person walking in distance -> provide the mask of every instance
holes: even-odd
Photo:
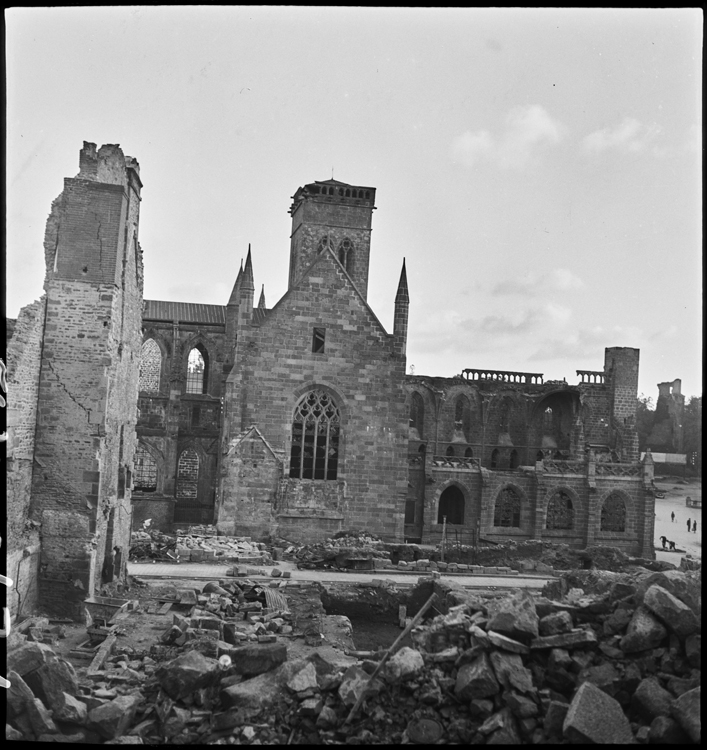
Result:
[[[694,519],[692,529],[693,533],[696,533],[696,529],[697,523]]]
[[[687,528],[688,532],[690,531],[691,527],[691,519],[688,518],[687,521]]]
[[[674,524],[675,519],[675,515],[674,511],[672,512],[671,513],[671,522],[673,522]]]

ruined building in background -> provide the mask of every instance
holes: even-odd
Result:
[[[659,393],[656,406],[652,429],[647,439],[647,445],[653,453],[681,454],[683,450],[683,422],[685,403],[685,398],[681,393],[681,380],[677,379],[671,382],[658,383]]]
[[[393,302],[393,332],[387,333],[366,301],[375,189],[331,180],[304,185],[293,196],[288,290],[276,304],[268,308],[262,291],[256,303],[251,249],[226,305],[142,300],[142,273],[136,232],[140,185],[136,163],[113,146],[83,145],[80,175],[67,183],[48,221],[46,299],[22,311],[9,345],[8,364],[13,387],[23,396],[15,401],[12,524],[22,534],[12,554],[27,571],[38,558],[40,588],[56,582],[53,592],[89,589],[123,570],[129,527],[149,518],[165,531],[195,523],[215,523],[222,532],[263,538],[274,534],[298,541],[324,538],[342,529],[367,529],[389,540],[438,542],[445,526],[448,538],[469,544],[481,538],[550,539],[575,545],[606,544],[649,557],[653,555],[652,458],[640,463],[635,425],[639,350],[619,347],[606,349],[601,371],[578,371],[578,384],[543,380],[542,374],[471,369],[451,378],[405,375],[409,296],[404,262]]]

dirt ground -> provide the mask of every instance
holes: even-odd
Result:
[[[686,507],[686,497],[689,496],[694,499],[701,499],[701,479],[686,479],[675,477],[660,477],[655,479],[655,486],[666,493],[665,498],[655,500],[655,536],[654,540],[657,559],[679,564],[680,559],[686,552],[701,560],[701,549],[702,527],[701,508]],[[675,542],[680,553],[664,551],[659,538],[663,535]],[[687,519],[697,522],[697,532],[687,530]],[[671,521],[671,515],[674,511],[676,520]]]

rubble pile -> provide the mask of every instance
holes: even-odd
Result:
[[[148,559],[158,561],[173,562],[179,560],[179,554],[177,550],[177,540],[174,536],[170,536],[150,527],[143,527],[143,529],[131,532],[129,555],[129,560],[133,562],[140,562]]]
[[[381,541],[376,535],[362,531],[337,532],[339,533],[321,543],[293,545],[279,539],[282,551],[282,559],[295,561],[300,569],[328,568],[347,569],[373,569],[377,567],[391,567],[390,546]]]
[[[256,564],[272,564],[272,558],[265,543],[251,541],[250,537],[221,536],[194,533],[184,534],[178,531],[177,542],[177,551],[181,561],[202,562],[222,561],[220,562],[250,562]]]
[[[438,608],[446,611],[412,630],[413,647],[403,647],[380,668],[381,651],[353,661],[314,651],[305,659],[288,660],[287,640],[270,629],[274,619],[287,623],[285,611],[269,618],[268,591],[243,580],[208,584],[187,616],[174,614],[174,624],[148,654],[117,646],[113,636],[103,644],[105,668],[91,668],[80,676],[46,644],[25,640],[9,651],[8,738],[48,741],[167,744],[420,743],[523,744],[562,742],[690,744],[700,743],[701,571],[633,572],[574,571],[538,598],[523,590],[512,595],[477,595],[434,582]],[[271,642],[260,641],[263,630],[271,636]]]

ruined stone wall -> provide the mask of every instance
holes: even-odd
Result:
[[[240,330],[234,367],[228,380],[228,434],[233,437],[254,424],[273,448],[284,453],[288,477],[293,415],[298,399],[314,387],[323,388],[332,396],[341,411],[341,431],[338,475],[336,480],[308,480],[327,488],[325,495],[336,502],[344,527],[368,528],[390,538],[402,538],[405,495],[407,491],[407,418],[403,392],[404,359],[393,355],[393,337],[386,334],[348,283],[331,256],[323,253],[311,273],[284,297],[261,324]],[[327,503],[319,503],[307,513],[299,507],[300,522],[289,520],[290,525],[297,523],[305,530],[313,527],[312,519],[321,517]],[[326,347],[323,355],[311,352],[314,326],[326,328]],[[220,495],[219,524],[233,522],[224,512],[224,496]],[[343,499],[338,501],[340,482],[346,483]]]
[[[4,538],[7,557],[7,575],[14,580],[14,586],[8,590],[8,599],[11,616],[32,613],[37,608],[37,590],[36,581],[39,564],[39,529],[30,523],[31,480],[34,451],[42,341],[44,329],[45,302],[43,298],[21,309],[12,333],[8,332],[7,355],[7,425],[6,460],[7,524]]]
[[[137,238],[140,184],[135,162],[125,158],[117,146],[105,146],[96,153],[94,144],[85,144],[82,154],[82,178],[65,180],[64,193],[53,203],[45,237],[46,277],[46,323],[39,389],[39,399],[32,492],[32,516],[41,523],[40,605],[48,612],[77,617],[81,615],[80,602],[103,582],[124,575],[130,532],[130,470],[134,450],[142,299],[142,260]],[[95,177],[83,166],[95,163]]]

